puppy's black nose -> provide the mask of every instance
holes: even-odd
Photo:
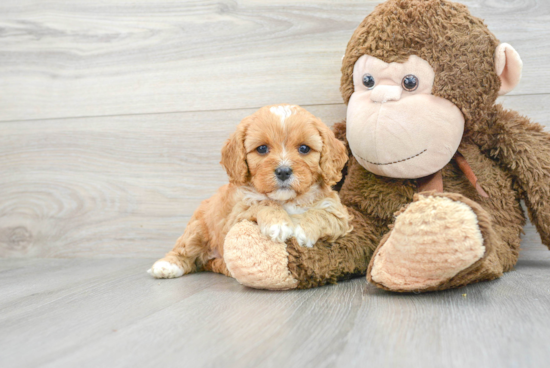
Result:
[[[283,181],[287,180],[292,174],[292,169],[289,167],[284,166],[276,169],[275,172],[276,177],[280,180]]]

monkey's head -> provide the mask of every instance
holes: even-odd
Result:
[[[378,6],[357,28],[348,44],[342,67],[341,92],[347,105],[347,137],[352,153],[361,165],[375,174],[395,178],[420,178],[437,172],[451,160],[463,138],[493,120],[495,100],[498,96],[509,92],[520,82],[522,63],[516,51],[509,44],[501,44],[480,19],[473,17],[465,6],[444,0],[389,0]]]

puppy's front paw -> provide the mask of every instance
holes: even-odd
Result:
[[[278,224],[263,224],[259,227],[263,235],[264,235],[273,241],[283,243],[293,235],[293,227],[288,224],[283,222]]]
[[[176,278],[182,276],[184,272],[182,268],[175,264],[164,261],[158,261],[146,272],[156,278]]]
[[[300,246],[304,246],[310,248],[312,248],[315,243],[319,240],[307,235],[301,225],[297,225],[294,230],[294,236]]]

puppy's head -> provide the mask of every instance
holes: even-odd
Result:
[[[222,164],[225,168],[232,183],[239,185],[251,184],[257,191],[275,200],[289,200],[308,191],[313,184],[321,182],[331,186],[341,179],[341,171],[347,160],[345,145],[335,138],[334,134],[323,122],[301,107],[290,105],[276,105],[262,108],[252,115],[244,119],[222,149]]]

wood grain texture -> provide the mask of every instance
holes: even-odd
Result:
[[[219,163],[221,146],[240,120],[254,111],[253,109],[223,111],[49,120],[37,122],[0,122],[0,168],[9,175],[0,175],[0,257],[160,257],[171,248],[200,202],[214,194],[219,187],[227,182],[227,177]],[[547,121],[550,103],[550,95],[508,96],[501,99],[504,105],[526,113],[536,121]],[[305,106],[330,125],[345,118],[345,105]]]
[[[332,286],[303,291],[273,292],[248,289],[223,276],[203,273],[172,280],[154,280],[144,272],[153,261],[169,250],[200,201],[212,195],[228,179],[218,162],[221,145],[241,119],[263,105],[284,102],[300,104],[322,118],[329,125],[346,117],[338,89],[341,57],[353,30],[380,0],[269,1],[90,0],[3,0],[0,4],[0,258],[0,281],[0,367],[130,367],[153,366],[219,367],[484,367],[545,367],[550,359],[548,306],[550,302],[550,256],[532,225],[527,225],[516,270],[495,281],[439,293],[398,295],[373,288],[362,278]],[[504,42],[510,42],[524,58],[524,74],[519,89],[500,101],[550,128],[550,2],[543,0],[464,0],[474,15],[484,18],[493,32]]]
[[[302,105],[341,103],[339,88],[341,58],[351,34],[359,23],[380,1],[366,0],[324,1],[286,0],[262,1],[184,1],[114,0],[101,2],[77,1],[3,0],[0,6],[0,121],[71,117],[250,108],[276,103],[289,102]],[[502,40],[515,46],[525,61],[523,80],[514,94],[550,93],[550,86],[550,2],[542,0],[464,0],[474,15],[485,19],[492,31]]]
[[[536,243],[527,243],[515,270],[496,281],[483,283],[445,292],[422,294],[393,294],[372,287],[362,278],[332,286],[302,291],[274,292],[249,289],[224,276],[207,273],[195,274],[172,280],[154,280],[144,272],[153,260],[128,260],[114,259],[34,260],[25,266],[21,260],[0,260],[0,294],[10,298],[0,303],[0,363],[6,367],[135,367],[150,366],[231,367],[465,367],[501,368],[510,367],[544,367],[550,358],[547,342],[550,329],[550,321],[547,317],[550,300],[550,280],[547,276],[550,265],[550,252]],[[18,268],[9,270],[3,265],[19,262]],[[534,234],[533,226],[527,226],[527,238]]]
[[[0,167],[10,175],[0,175],[0,256],[51,257],[159,257],[170,249],[199,203],[214,194],[219,187],[227,182],[227,176],[219,163],[221,146],[241,119],[255,110],[232,110],[227,111],[52,120],[37,122],[0,122]],[[345,107],[341,105],[329,106],[313,106],[307,109],[328,122],[340,121],[345,115]]]
[[[159,257],[170,249],[199,203],[213,194],[217,188],[227,182],[226,174],[219,164],[219,148],[241,119],[254,111],[253,109],[206,112],[49,120],[37,122],[5,122],[0,124],[0,167],[10,175],[0,175],[0,191],[3,199],[0,203],[0,257]],[[525,112],[536,121],[547,121],[550,103],[550,95],[508,96],[501,99],[505,106]],[[345,105],[306,107],[329,124],[345,118]]]

